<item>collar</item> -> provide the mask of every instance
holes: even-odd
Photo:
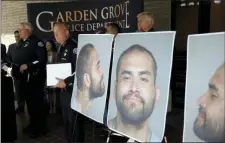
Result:
[[[69,36],[69,38],[65,40],[65,42],[60,46],[65,46],[66,44],[66,42],[67,44],[70,38]]]
[[[151,32],[155,31],[154,28],[152,28],[147,32]]]

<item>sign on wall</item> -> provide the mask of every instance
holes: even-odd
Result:
[[[32,23],[34,28],[34,32],[37,36],[45,39],[53,36],[52,29],[53,31],[53,26],[54,22],[64,22],[68,23],[71,32],[73,36],[77,37],[78,34],[87,33],[92,33],[99,27],[106,27],[109,22],[115,22],[119,24],[123,32],[133,32],[137,30],[137,14],[143,11],[143,0],[133,1],[135,0],[97,0],[93,1],[83,0],[81,1],[66,2],[50,3],[33,3],[27,4],[28,21]]]

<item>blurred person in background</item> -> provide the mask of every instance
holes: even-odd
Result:
[[[154,18],[152,13],[148,12],[143,12],[137,15],[138,22],[137,24],[138,28],[138,32],[153,32],[155,31],[153,27],[154,23]]]
[[[55,64],[57,61],[57,51],[56,46],[54,42],[55,41],[50,40],[47,40],[45,46],[47,51],[48,61],[47,59],[47,64]],[[47,86],[47,92],[49,104],[49,113],[52,114],[52,113],[55,114],[56,112],[56,93],[55,89],[52,88],[48,88]]]
[[[16,98],[18,104],[18,108],[16,110],[17,113],[24,113],[25,101],[24,97],[25,95],[24,91],[26,90],[23,81],[21,81],[18,74],[15,74],[17,69],[18,71],[19,69],[19,67],[16,67],[16,64],[19,62],[17,56],[19,54],[19,50],[21,51],[19,47],[22,42],[21,38],[20,37],[19,32],[18,30],[14,31],[14,35],[16,43],[10,44],[7,53],[7,59],[9,63],[11,63],[12,68],[12,72],[11,74],[13,79],[15,92]]]
[[[105,34],[106,32],[106,28],[102,27],[100,27],[96,29],[95,34]]]
[[[106,30],[106,34],[113,34],[114,36],[114,41],[115,39],[117,35],[117,34],[121,32],[121,30],[120,26],[116,23],[109,23],[107,26]]]
[[[16,140],[17,138],[17,131],[16,120],[15,107],[14,100],[13,85],[12,78],[8,76],[7,75],[8,67],[5,65],[7,64],[5,58],[6,60],[6,48],[4,44],[1,44],[1,141],[4,142],[12,142]]]

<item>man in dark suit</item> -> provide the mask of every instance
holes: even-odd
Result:
[[[6,57],[6,46],[3,44],[1,44],[1,61],[4,61]]]
[[[25,103],[24,98],[24,94],[21,92],[25,90],[24,88],[24,90],[22,89],[23,87],[22,83],[20,81],[14,73],[15,73],[16,68],[13,64],[12,66],[13,70],[12,72],[12,76],[14,83],[15,91],[16,95],[16,99],[18,102],[18,108],[16,110],[17,113],[22,112],[24,112],[24,107]],[[15,39],[16,41],[17,42],[10,45],[9,46],[7,54],[7,58],[8,62],[14,64],[16,63],[15,58],[18,53],[17,51],[19,50],[20,43],[22,43],[22,42],[19,35],[19,31],[17,29],[14,33]]]

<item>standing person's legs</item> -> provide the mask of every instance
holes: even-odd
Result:
[[[53,113],[53,94],[52,89],[48,88],[47,89],[48,98],[49,104],[49,112],[50,114]]]
[[[60,98],[62,110],[63,119],[64,125],[65,137],[67,141],[67,142],[71,142],[71,124],[72,112],[72,108],[71,110],[70,105],[72,93],[63,91],[60,94]]]
[[[26,93],[24,92],[28,89],[26,89],[26,83],[27,85],[26,81],[24,81],[25,79],[20,80],[13,78],[14,86],[15,88],[16,98],[18,105],[18,107],[16,111],[17,113],[24,112],[25,100],[24,96],[25,96]]]
[[[75,111],[72,111],[72,116],[71,120],[72,126],[71,124],[72,136],[71,134],[72,138],[72,142],[84,142],[84,121],[86,117],[85,117],[81,114]]]
[[[56,114],[56,93],[55,89],[53,89],[52,96],[52,102],[53,110],[53,114]]]
[[[45,98],[44,94],[45,76],[43,75],[39,75],[41,76],[34,75],[36,76],[30,76],[29,83],[29,95],[27,98],[27,103],[28,109],[30,116],[30,123],[32,131],[31,137],[37,137],[44,134],[46,129],[46,122],[45,105],[44,98]]]

